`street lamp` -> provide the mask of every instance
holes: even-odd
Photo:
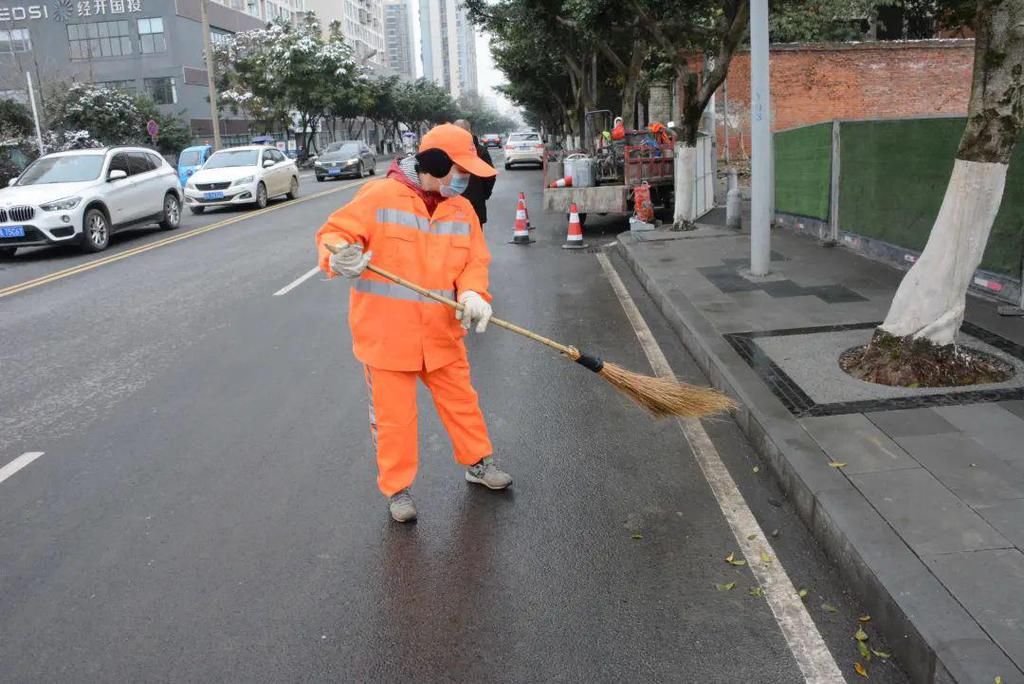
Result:
[[[201,18],[205,59],[207,68],[208,88],[211,117],[211,125],[213,130],[214,150],[221,150],[221,140],[215,83],[215,65],[211,46],[210,27],[207,10],[208,0],[200,0]]]
[[[751,56],[751,127],[752,149],[751,190],[752,208],[750,273],[755,276],[767,275],[770,267],[770,245],[772,174],[770,117],[771,107],[769,80],[769,53],[768,0],[752,0],[750,14]]]

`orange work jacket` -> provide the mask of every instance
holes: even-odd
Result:
[[[611,135],[612,140],[624,140],[626,132],[625,131],[624,125],[620,123],[615,126],[612,130]]]
[[[476,291],[489,301],[488,284],[489,253],[481,227],[471,204],[462,196],[441,200],[431,217],[421,197],[413,189],[393,178],[367,182],[350,202],[332,214],[316,235],[320,267],[330,278],[329,253],[323,243],[358,243],[373,254],[371,263],[454,300],[461,291]],[[353,353],[358,360],[371,367],[396,371],[434,370],[458,360],[464,353],[462,338],[466,333],[449,307],[425,298],[366,270],[352,285],[350,293],[349,322],[353,339]]]

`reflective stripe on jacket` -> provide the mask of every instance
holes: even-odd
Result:
[[[441,200],[431,217],[420,197],[411,188],[393,178],[368,182],[348,204],[334,212],[316,234],[320,268],[332,278],[325,243],[357,242],[374,254],[371,263],[453,300],[462,291],[473,290],[490,300],[488,289],[489,253],[480,224],[470,203],[463,196]],[[371,367],[397,371],[432,371],[460,358],[464,331],[451,309],[367,271],[351,287],[349,319],[355,357]]]

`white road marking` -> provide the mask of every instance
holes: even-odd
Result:
[[[26,452],[0,468],[0,484],[27,466],[46,452]]]
[[[316,274],[321,269],[317,266],[279,290],[272,296],[283,296]]]
[[[845,681],[839,668],[782,565],[778,560],[764,532],[760,527],[699,420],[679,418],[678,423],[731,529],[742,554],[763,591],[768,604],[806,681],[815,684],[822,684]],[[660,376],[674,376],[668,361],[618,274],[605,254],[598,254],[598,259],[633,328],[655,373]]]

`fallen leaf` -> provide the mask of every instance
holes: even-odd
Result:
[[[798,596],[803,600],[805,600],[808,595],[808,590],[804,589],[806,588],[801,588],[798,592]]]
[[[859,662],[856,662],[854,668],[855,672],[859,675],[865,678],[869,678],[867,672],[863,665]]]
[[[746,565],[746,561],[741,559],[740,559],[733,561],[731,564],[734,566],[741,567]]]
[[[862,642],[867,641],[869,637],[865,631],[861,628],[858,628],[854,635],[854,637],[857,641]]]
[[[825,612],[834,613],[838,612],[838,609],[826,602],[821,605],[821,607]]]
[[[994,684],[1003,684],[1003,680],[1001,676],[996,676],[994,679]]]
[[[778,537],[779,533],[779,530],[777,529],[773,529],[771,533],[771,535],[774,539],[774,537]]]
[[[734,566],[741,567],[746,565],[746,561],[742,559],[735,559],[734,553],[730,553],[724,560]]]
[[[755,466],[752,468],[752,472],[754,473],[758,473],[759,471],[759,466]]]
[[[728,556],[726,556],[724,560],[728,563],[732,563],[734,559],[734,553],[731,552]]]
[[[746,536],[748,540],[752,540],[756,539],[757,535],[756,533]]]
[[[748,594],[755,597],[759,597],[763,596],[763,589],[759,586],[757,587],[753,587],[748,590]]]
[[[736,585],[736,582],[732,582],[725,584],[715,584],[717,591],[728,591],[734,589]]]
[[[977,464],[975,463],[970,463],[970,467],[973,468],[977,467]]]
[[[871,651],[863,641],[858,641],[857,643],[859,652],[862,658],[866,661],[870,661],[871,655]]]
[[[767,554],[767,552],[762,551],[760,556],[762,564],[763,563],[770,563],[772,562],[772,558]]]
[[[860,623],[866,623],[870,621],[871,620],[871,616],[866,614],[865,615],[861,615],[858,619]]]
[[[891,654],[887,652],[871,649],[871,652],[877,657],[883,659],[887,659],[891,657]]]
[[[637,540],[643,539],[643,537],[642,535],[638,533],[634,533],[632,536],[632,539]]]
[[[830,462],[828,466],[839,469],[844,467],[848,464],[842,462]]]

